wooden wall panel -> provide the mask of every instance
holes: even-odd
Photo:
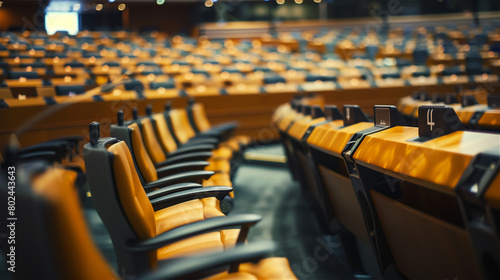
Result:
[[[0,147],[4,147],[7,142],[9,135],[19,129],[23,123],[37,119],[38,123],[33,125],[19,139],[23,147],[46,140],[66,135],[87,135],[88,124],[93,121],[100,121],[103,136],[109,136],[109,125],[116,122],[116,113],[123,108],[126,119],[130,119],[132,108],[137,107],[140,115],[144,115],[145,108],[148,104],[152,104],[154,113],[163,111],[165,102],[171,101],[174,107],[185,107],[188,99],[179,97],[174,99],[138,100],[103,102],[91,102],[77,103],[66,107],[61,104],[50,106],[36,106],[0,109]],[[258,140],[267,141],[267,138],[278,136],[272,131],[270,120],[274,111],[279,105],[289,101],[297,92],[283,92],[285,93],[261,94],[255,94],[228,96],[197,97],[196,101],[204,104],[210,121],[215,124],[227,121],[238,121],[240,126],[236,133],[249,135]],[[419,88],[411,87],[399,87],[395,88],[346,89],[329,92],[316,92],[324,97],[326,104],[334,104],[340,107],[346,104],[357,104],[369,115],[373,115],[373,105],[379,104],[390,105],[396,105],[400,98],[409,95]],[[429,93],[446,93],[455,91],[455,85],[436,85],[426,87]],[[39,119],[40,114],[46,110],[53,110],[53,114],[43,119]],[[493,87],[494,91],[498,91],[498,84]]]

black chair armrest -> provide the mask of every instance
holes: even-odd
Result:
[[[238,246],[232,249],[223,252],[193,256],[183,258],[173,259],[169,261],[168,265],[161,266],[158,270],[146,274],[138,278],[138,280],[191,279],[201,279],[222,271],[227,270],[228,265],[250,262],[257,262],[269,256],[272,252],[276,250],[276,245],[270,241],[261,241],[242,246]]]
[[[159,168],[156,170],[159,178],[160,178],[180,173],[189,171],[204,170],[205,167],[209,165],[209,162],[205,161],[191,161],[187,162],[182,162],[178,163],[170,164],[166,166]]]
[[[84,136],[74,135],[72,136],[66,136],[53,139],[46,141],[47,142],[53,142],[64,141],[68,143],[69,143],[72,148],[75,148],[76,153],[79,153],[79,143],[84,140]]]
[[[161,188],[179,183],[191,182],[196,183],[202,183],[203,179],[208,179],[215,173],[212,171],[207,171],[203,170],[201,171],[192,171],[175,174],[170,176],[164,177],[153,182],[147,183],[144,187],[145,190],[150,190],[154,189]]]
[[[49,162],[51,165],[55,162],[60,162],[61,158],[55,152],[51,151],[42,151],[38,152],[24,153],[18,156],[17,159],[20,162],[25,162],[39,160],[43,160]]]
[[[221,140],[211,137],[198,137],[198,135],[190,139],[189,140],[187,143],[181,145],[184,147],[184,146],[188,146],[204,144],[209,144],[218,145],[220,141]]]
[[[183,146],[172,152],[168,154],[168,156],[172,156],[189,153],[194,152],[203,152],[201,151],[209,152],[217,148],[216,147],[216,146],[212,144],[199,144],[201,145]]]
[[[174,205],[192,200],[205,198],[208,197],[215,197],[219,200],[221,200],[229,194],[233,190],[231,187],[223,186],[215,186],[211,187],[205,187],[171,193],[171,194],[155,198],[150,201],[155,211],[163,209]]]
[[[215,130],[230,131],[236,129],[238,126],[238,122],[225,122],[227,123],[223,123],[212,126],[211,127],[209,130]]]
[[[157,164],[157,167],[161,167],[170,164],[182,162],[197,161],[203,161],[213,156],[213,152],[195,152],[191,153],[178,155],[172,157],[168,157],[166,161]]]
[[[68,142],[51,142],[49,143],[45,142],[43,143],[35,144],[35,145],[24,148],[18,152],[20,153],[18,154],[28,154],[36,152],[40,152],[49,151],[53,152],[62,160],[67,155],[68,151],[66,148],[68,144],[66,143]]]
[[[171,194],[177,192],[204,187],[200,184],[194,183],[181,183],[169,186],[149,192],[148,191],[147,195],[150,200],[159,197]]]
[[[172,229],[149,239],[130,242],[126,245],[129,251],[138,252],[152,251],[181,240],[195,236],[211,232],[238,227],[242,227],[238,241],[240,241],[241,234],[244,227],[247,233],[249,228],[261,220],[261,216],[253,214],[239,214],[237,215],[232,215],[228,216],[211,218],[203,221],[195,222]],[[244,239],[240,242],[236,243],[240,243],[244,241]]]

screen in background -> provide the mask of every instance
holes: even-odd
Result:
[[[45,16],[45,28],[48,34],[52,35],[58,31],[66,31],[72,35],[76,35],[79,31],[79,14],[76,12],[47,12]]]

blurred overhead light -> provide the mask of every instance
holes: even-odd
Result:
[[[322,0],[314,0],[315,3],[321,3]]]
[[[295,3],[298,4],[302,4],[303,2],[303,0],[295,0]]]
[[[121,11],[125,10],[126,6],[126,5],[122,3],[122,5],[121,3],[118,7],[118,10]]]
[[[77,11],[80,10],[81,5],[78,3],[77,3],[73,5],[73,11]]]
[[[285,0],[276,0],[277,4],[279,4],[280,5],[285,3]]]
[[[206,0],[205,2],[205,6],[208,7],[212,7],[213,5],[213,1],[211,0]]]
[[[3,3],[3,1],[0,1],[0,7],[2,7]]]
[[[165,2],[165,0],[158,0],[155,2],[159,5],[163,5]]]
[[[101,11],[103,9],[103,5],[101,4],[97,4],[96,7],[96,11]]]
[[[111,3],[115,2],[115,0],[109,0],[110,4]]]

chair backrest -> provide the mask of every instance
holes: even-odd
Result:
[[[155,120],[154,124],[155,130],[158,136],[158,139],[160,143],[164,150],[168,153],[172,152],[176,150],[178,146],[169,129],[165,118],[163,113],[157,113],[159,114],[155,114],[151,117]]]
[[[137,120],[140,124],[140,128],[146,149],[152,161],[156,164],[165,161],[166,157],[162,147],[159,142],[154,129],[151,119],[148,117],[144,117]]]
[[[146,149],[143,139],[142,134],[137,123],[131,123],[126,127],[129,129],[131,150],[133,152],[137,165],[145,181],[145,182],[149,182],[156,181],[158,178],[155,166],[151,158]],[[113,136],[113,129],[111,135]]]
[[[29,233],[28,238],[22,240],[19,244],[18,250],[24,254],[36,255],[36,259],[41,257],[39,253],[49,254],[42,257],[45,261],[38,261],[22,264],[28,267],[22,267],[23,277],[32,278],[87,279],[117,279],[117,276],[94,244],[87,227],[75,184],[77,176],[76,172],[58,167],[49,167],[45,172],[32,178],[31,187],[31,192],[19,194],[19,199],[33,208],[25,212],[28,216],[22,218],[30,223],[20,223],[22,232]],[[34,253],[38,242],[42,242],[49,249],[44,252]],[[40,270],[37,265],[51,263]]]
[[[207,118],[203,104],[199,103],[194,103],[187,108],[192,127],[197,131],[200,132],[206,131],[210,129],[211,125]]]
[[[59,85],[54,87],[57,95],[62,96],[66,96],[72,94],[77,95],[85,93],[85,87],[82,85]]]
[[[171,109],[169,114],[172,124],[173,129],[176,136],[180,143],[185,143],[191,138],[195,136],[195,133],[190,123],[185,109]]]
[[[84,152],[86,171],[93,202],[99,215],[110,234],[118,263],[118,272],[127,275],[137,275],[151,270],[157,266],[157,256],[156,251],[150,252],[133,252],[126,247],[129,242],[148,238],[156,235],[156,228],[153,209],[140,181],[129,150],[125,142],[112,138],[99,138],[99,134],[95,128],[96,124],[91,124],[91,142],[84,146]]]
[[[143,239],[150,238],[156,235],[156,231],[153,207],[144,190],[135,169],[130,152],[125,142],[121,141],[110,146],[107,150],[113,155],[112,166],[113,172],[118,195],[123,209],[132,227],[136,233],[139,239]]]

